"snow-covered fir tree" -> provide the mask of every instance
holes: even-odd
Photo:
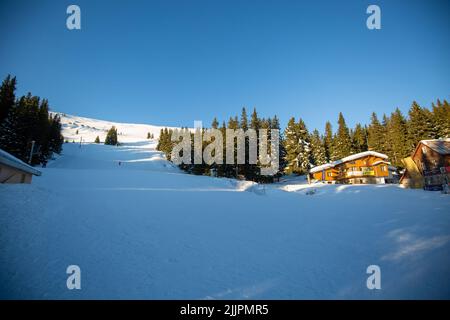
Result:
[[[287,174],[306,174],[309,170],[311,166],[311,149],[309,139],[309,135],[304,121],[300,118],[298,123],[295,122],[295,118],[291,118],[289,121],[284,134],[284,145],[286,152],[285,158],[286,164],[284,171]]]
[[[315,166],[320,165],[321,165],[327,162],[327,160],[325,148],[322,137],[320,135],[319,130],[315,129],[312,134],[310,139],[311,147],[311,158],[312,162]]]

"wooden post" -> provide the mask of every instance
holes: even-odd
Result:
[[[33,152],[34,150],[35,142],[33,139],[30,152],[29,159],[28,163],[31,164]]]

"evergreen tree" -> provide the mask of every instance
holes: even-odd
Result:
[[[257,130],[260,128],[260,123],[256,109],[255,107],[254,109],[251,116],[250,128]]]
[[[15,103],[16,78],[9,75],[4,79],[0,88],[0,124],[7,118],[9,112],[13,107]]]
[[[64,137],[61,133],[62,128],[60,118],[56,113],[53,117],[50,117],[49,143],[50,152],[60,154],[62,150],[62,146],[64,141]]]
[[[407,127],[406,120],[399,109],[397,108],[391,115],[386,133],[386,142],[389,146],[388,150],[388,154],[390,161],[394,166],[403,167],[402,161],[401,160],[409,155],[410,149],[407,143]]]
[[[325,150],[325,152],[326,162],[337,160],[332,157],[333,153],[333,134],[331,122],[327,121],[325,127],[325,134],[323,139],[323,143]]]
[[[295,123],[295,118],[291,118],[288,123],[287,127],[285,130],[285,136],[284,145],[286,152],[285,158],[286,164],[284,171],[287,174],[306,174],[311,166],[310,160],[311,154],[308,131],[302,119],[299,119],[299,123]]]
[[[342,113],[339,113],[338,123],[338,127],[333,148],[333,159],[340,159],[349,155],[352,154],[352,142],[350,137],[349,130],[346,124]]]
[[[229,129],[233,129],[235,130],[239,128],[239,120],[238,122],[237,117],[233,118],[234,117],[230,117],[228,123],[227,128]]]
[[[433,121],[435,126],[436,138],[445,138],[450,137],[450,105],[445,99],[443,103],[438,99],[436,104],[432,103],[432,113]]]
[[[13,106],[9,111],[7,116],[0,124],[0,148],[24,161],[28,161],[24,156],[23,147],[24,149],[22,142],[23,140],[21,136],[22,133],[18,129],[20,125],[19,111],[17,106]]]
[[[431,115],[424,110],[416,101],[414,101],[409,111],[408,132],[408,137],[411,150],[417,145],[420,140],[429,139],[433,139],[433,126],[432,122]]]
[[[356,124],[355,128],[352,132],[352,148],[354,153],[358,153],[362,152],[367,151],[367,135],[366,128],[362,127],[362,125],[358,123],[359,124]]]
[[[161,151],[162,151],[162,141],[164,133],[164,131],[161,127],[158,141],[156,148],[156,150]]]
[[[311,143],[311,151],[312,163],[316,166],[321,165],[327,162],[325,147],[323,143],[323,141],[317,129],[315,129],[312,134],[310,139]]]
[[[100,140],[99,136],[97,136],[94,142],[98,144],[99,142],[100,144]]]
[[[115,126],[112,126],[107,133],[105,140],[105,145],[118,145],[117,128],[116,130]]]
[[[383,146],[385,138],[384,136],[385,134],[384,129],[380,122],[379,121],[375,112],[373,112],[371,118],[371,122],[369,126],[367,131],[368,139],[368,149],[373,151],[380,152],[384,152],[384,146]]]
[[[0,92],[0,105],[2,118],[0,122],[0,148],[10,153],[23,161],[28,162],[32,145],[34,144],[32,159],[32,164],[46,163],[51,156],[55,152],[59,153],[62,149],[63,139],[61,132],[61,126],[58,119],[57,125],[55,127],[53,119],[49,114],[49,105],[47,100],[28,94],[15,101],[15,87],[16,79],[8,76],[3,82]]]
[[[242,110],[241,115],[241,119],[240,126],[243,130],[247,130],[248,128],[248,122],[247,115],[245,107],[243,107]]]
[[[275,115],[272,120],[271,123],[271,127],[272,129],[276,129],[280,130],[280,125],[278,117]]]
[[[218,129],[219,124],[217,119],[215,116],[211,125],[212,128],[214,129]]]

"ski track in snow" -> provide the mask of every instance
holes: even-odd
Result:
[[[90,144],[68,143],[64,145],[63,154],[43,168],[41,177],[34,177],[32,185],[0,185],[0,298],[61,299],[119,298],[127,299],[379,299],[450,298],[450,197],[439,193],[404,189],[394,185],[349,186],[345,185],[307,185],[302,177],[264,186],[244,181],[188,175],[166,161],[161,153],[155,150],[156,141],[143,139],[150,126],[116,124],[123,132],[124,144],[118,147]],[[84,141],[93,141],[98,132],[93,127],[108,127],[112,123],[66,115],[62,122],[76,124],[64,127],[64,136],[70,136],[83,127]],[[80,265],[82,290],[67,290],[65,269],[72,264]],[[366,267],[373,264],[381,266],[382,290],[367,290]],[[314,195],[306,194],[314,188]]]

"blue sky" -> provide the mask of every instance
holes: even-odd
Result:
[[[342,111],[349,125],[368,122],[371,112],[390,113],[397,106],[405,113],[414,99],[427,107],[437,98],[450,99],[450,1],[374,1],[271,1],[261,0],[107,1],[42,1],[2,0],[0,4],[0,29],[2,33],[0,48],[0,77],[10,73],[18,77],[18,94],[32,93],[49,99],[54,110],[68,113],[114,121],[191,126],[196,119],[209,123],[215,115],[222,120],[233,114],[239,114],[242,107],[256,108],[262,116],[278,115],[284,125],[290,116],[303,117],[309,129],[318,128],[323,131],[325,120],[331,120],[335,128],[338,112]],[[81,7],[82,30],[70,31],[66,28],[66,7],[74,3]],[[382,29],[373,31],[366,28],[366,9],[369,4],[380,5],[382,13]]]

